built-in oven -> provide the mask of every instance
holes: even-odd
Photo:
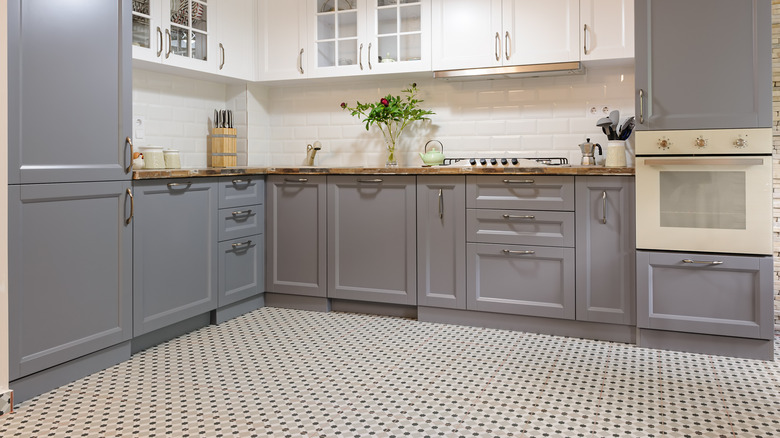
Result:
[[[772,254],[772,132],[770,128],[755,129],[652,131],[636,131],[636,243],[638,249],[766,255]]]

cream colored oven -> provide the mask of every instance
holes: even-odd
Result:
[[[636,244],[639,249],[772,255],[772,133],[770,128],[755,129],[652,131],[636,131]]]

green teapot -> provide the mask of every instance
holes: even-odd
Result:
[[[420,156],[425,166],[442,165],[445,157],[443,153],[443,146],[441,142],[437,140],[429,140],[425,145],[424,149],[425,153],[420,153]],[[431,145],[430,152],[427,147],[433,142],[439,143],[438,150],[435,144]]]

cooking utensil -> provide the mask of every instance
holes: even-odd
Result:
[[[603,133],[609,137],[607,138],[611,140],[610,135],[608,131],[608,127],[610,127],[612,123],[611,119],[608,118],[608,117],[604,117],[606,118],[599,119],[596,125],[596,126],[601,128]]]
[[[603,155],[602,149],[600,145],[596,143],[591,143],[589,138],[587,138],[585,143],[579,144],[580,149],[581,147],[582,156],[581,165],[587,166],[596,165],[596,160],[594,154],[595,150],[598,149],[599,155]]]
[[[618,139],[621,140],[627,140],[630,136],[635,126],[635,117],[633,116],[627,119],[621,127],[619,132]]]
[[[611,111],[608,117],[611,121],[612,130],[617,132],[620,118],[620,114],[618,110],[614,110],[612,111]],[[610,140],[614,140],[614,137],[613,139]]]

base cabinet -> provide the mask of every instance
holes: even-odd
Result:
[[[134,184],[135,202],[133,271],[134,335],[138,336],[210,311],[217,307],[218,274],[218,219],[218,193],[216,181],[212,179],[176,180],[142,181]]]
[[[263,292],[264,284],[264,239],[262,233],[243,238],[219,242],[219,274],[218,303],[219,307],[251,297]]]
[[[130,339],[132,328],[131,313],[132,281],[132,227],[125,223],[130,214],[129,182],[96,182],[90,183],[47,184],[9,186],[9,280],[9,378],[13,380],[97,351]]]
[[[417,304],[416,280],[415,231],[415,176],[362,175],[358,176],[328,176],[328,298],[410,305]]]
[[[641,328],[714,335],[764,339],[773,339],[772,287],[772,257],[740,256],[705,254],[637,251],[637,326]]]

